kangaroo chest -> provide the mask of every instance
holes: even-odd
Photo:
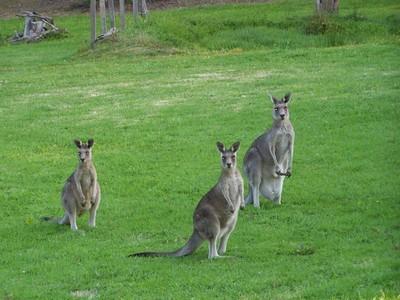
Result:
[[[239,186],[242,184],[239,179],[233,178],[232,179],[225,181],[222,188],[223,193],[225,198],[227,198],[231,201],[235,208],[235,210],[239,207],[240,203],[240,193]]]
[[[275,153],[278,159],[284,156],[289,150],[290,145],[292,142],[292,131],[285,128],[282,128],[277,131],[276,138],[275,149]]]
[[[83,171],[80,177],[80,182],[83,194],[88,199],[91,192],[92,184],[92,176],[89,170],[84,170],[86,171]]]
[[[226,185],[225,190],[225,198],[229,197],[231,202],[232,202],[234,209],[232,212],[229,208],[229,212],[226,213],[225,218],[225,222],[221,222],[221,235],[223,235],[229,230],[236,223],[239,211],[241,196],[240,186],[242,183],[240,180],[236,179],[231,181]]]

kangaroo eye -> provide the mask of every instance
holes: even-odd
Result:
[[[226,156],[222,156],[222,160],[225,161],[226,160]]]
[[[86,154],[89,155],[89,151],[86,151]]]
[[[236,156],[233,155],[232,158],[232,160],[235,160]]]
[[[287,110],[287,106],[285,106],[284,109]]]
[[[278,108],[277,107],[273,110],[278,111]]]

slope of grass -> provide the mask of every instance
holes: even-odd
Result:
[[[399,12],[399,5],[394,1],[388,1],[383,10],[377,15],[375,10],[383,9],[374,3],[359,3],[353,2],[349,5],[342,5],[340,15],[331,17],[313,17],[313,6],[309,5],[309,1],[280,1],[266,4],[212,6],[201,7],[195,10],[191,9],[171,10],[152,13],[146,21],[141,21],[129,27],[126,33],[120,37],[120,46],[111,45],[105,46],[108,52],[114,48],[114,52],[125,54],[134,51],[153,53],[162,52],[166,53],[198,50],[196,51],[210,50],[217,51],[234,49],[239,50],[262,49],[287,49],[352,45],[370,42],[380,42],[387,41],[398,42]]]
[[[69,38],[32,44],[0,46],[0,158],[0,297],[7,299],[185,299],[190,298],[265,299],[397,299],[400,293],[399,152],[399,47],[395,27],[399,7],[396,1],[345,1],[339,17],[328,21],[343,25],[363,23],[361,40],[348,39],[336,47],[326,42],[324,34],[306,35],[303,31],[313,10],[308,1],[278,1],[272,4],[218,6],[154,12],[151,19],[93,52],[86,50],[89,23],[86,16],[63,17],[55,22],[70,31]],[[219,173],[218,154],[214,144],[218,140],[228,143],[241,140],[240,162],[251,141],[271,125],[271,104],[266,98],[267,90],[279,95],[292,90],[291,115],[296,134],[293,176],[285,182],[283,204],[278,207],[264,200],[260,210],[248,207],[240,213],[238,224],[228,245],[228,258],[208,262],[205,244],[194,255],[180,259],[129,259],[126,255],[134,251],[174,249],[182,245],[191,232],[191,214],[198,200],[217,180]],[[63,184],[76,165],[76,152],[71,140],[78,138],[95,138],[94,158],[103,194],[96,229],[89,231],[86,214],[77,222],[81,233],[72,233],[69,228],[40,222],[39,217],[45,215],[62,215],[58,197]],[[0,36],[5,36],[21,23],[15,20],[0,20]],[[363,21],[348,20],[356,8]],[[181,24],[201,23],[200,30],[187,28]],[[129,38],[145,41],[147,45],[132,43]]]

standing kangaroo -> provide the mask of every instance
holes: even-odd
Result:
[[[81,216],[86,211],[90,211],[89,224],[90,227],[95,227],[96,213],[100,203],[100,186],[97,180],[97,175],[95,167],[92,161],[92,148],[94,144],[94,140],[90,138],[86,144],[79,140],[74,141],[78,149],[79,165],[72,175],[68,178],[63,188],[61,198],[61,202],[65,212],[64,217],[57,223],[62,224],[70,224],[72,230],[77,230],[78,228],[76,222],[77,216]]]
[[[172,252],[144,252],[131,254],[130,256],[166,256],[179,257],[191,254],[201,245],[204,240],[207,240],[209,244],[208,258],[210,259],[218,257],[226,252],[227,244],[230,235],[234,229],[237,221],[240,206],[244,207],[243,182],[240,172],[236,168],[236,154],[240,145],[239,141],[235,143],[227,150],[222,143],[217,142],[217,147],[221,155],[221,161],[222,171],[218,182],[207,194],[202,197],[193,214],[193,223],[194,227],[192,235],[186,244],[181,248]],[[219,243],[217,250],[217,245]]]
[[[288,93],[280,100],[270,95],[271,100],[274,104],[273,115],[273,123],[272,128],[260,136],[254,141],[244,157],[244,172],[248,179],[249,183],[249,193],[245,200],[246,204],[253,203],[255,207],[259,207],[259,193],[271,200],[275,203],[280,204],[284,178],[285,176],[290,177],[292,173],[292,168],[294,141],[295,133],[289,118],[288,104],[292,95]]]

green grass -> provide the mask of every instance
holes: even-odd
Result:
[[[150,19],[111,42],[102,44],[94,51],[86,49],[89,33],[87,16],[56,17],[56,24],[69,30],[69,38],[44,41],[37,44],[0,45],[0,191],[0,299],[189,299],[398,299],[400,294],[400,181],[399,160],[400,112],[398,98],[400,86],[399,7],[396,1],[344,1],[339,16],[328,20],[336,30],[331,34],[307,34],[305,30],[312,20],[312,3],[292,0],[269,4],[213,6],[153,12]],[[180,259],[160,258],[126,258],[131,252],[146,250],[172,250],[182,245],[191,232],[191,214],[198,200],[216,181],[219,175],[219,157],[214,143],[218,140],[228,143],[241,140],[240,162],[251,141],[271,125],[271,105],[266,96],[267,90],[279,96],[292,91],[291,117],[296,133],[293,176],[285,182],[283,203],[279,208],[264,200],[260,210],[249,207],[240,213],[239,221],[228,245],[228,258],[209,262],[205,243],[194,255]],[[69,228],[40,222],[39,217],[45,215],[62,215],[59,198],[63,183],[77,165],[76,154],[72,140],[78,138],[95,138],[94,159],[103,193],[96,229],[89,231],[86,214],[77,222],[82,234],[73,233]],[[21,20],[0,20],[0,35],[3,39],[22,26]]]

